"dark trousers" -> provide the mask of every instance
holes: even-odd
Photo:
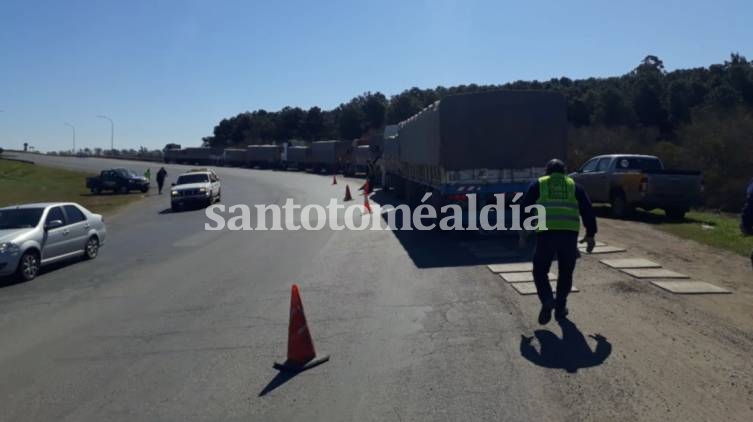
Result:
[[[573,274],[578,254],[577,245],[578,233],[574,231],[546,231],[537,234],[535,251],[533,261],[533,274],[538,296],[543,305],[565,306],[573,283]],[[558,276],[555,301],[548,276],[552,262],[556,256],[558,264]]]
[[[158,186],[158,193],[162,193],[164,182],[164,180],[159,180],[159,179],[157,180]]]

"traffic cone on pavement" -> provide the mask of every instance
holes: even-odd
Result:
[[[349,190],[349,185],[346,185],[346,187],[344,201],[350,201],[353,199],[351,195],[350,188]]]
[[[337,184],[336,175],[333,174],[332,185],[336,185]]]
[[[281,370],[297,372],[312,368],[329,360],[329,356],[317,356],[315,351],[314,346],[307,324],[301,299],[299,293],[299,289],[297,284],[293,284],[291,294],[290,315],[288,335],[287,358],[284,363],[275,362],[274,368]]]
[[[372,211],[368,197],[368,195],[365,195],[364,198],[364,207],[366,211],[370,214],[372,213]]]

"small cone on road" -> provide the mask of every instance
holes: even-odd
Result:
[[[329,356],[317,356],[315,351],[314,346],[307,324],[297,284],[293,284],[291,292],[290,317],[288,335],[287,358],[284,363],[275,362],[274,368],[285,371],[299,372],[321,364],[329,360]]]
[[[364,198],[364,207],[366,211],[370,214],[372,213],[372,211],[369,200],[367,195],[365,195]]]
[[[332,183],[332,185],[336,185],[337,184],[336,175],[333,174]]]
[[[350,192],[349,185],[346,185],[345,195],[344,197],[344,201],[350,201],[353,199]]]

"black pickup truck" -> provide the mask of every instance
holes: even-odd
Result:
[[[86,186],[94,194],[99,194],[104,191],[111,191],[126,194],[134,190],[146,193],[149,189],[149,182],[146,178],[139,176],[132,171],[127,169],[120,168],[101,171],[100,176],[86,177]]]

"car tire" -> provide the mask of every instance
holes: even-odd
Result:
[[[84,251],[84,258],[87,260],[91,260],[95,259],[98,255],[99,247],[99,239],[95,236],[91,236],[87,241]]]
[[[143,187],[139,190],[143,193],[147,193],[149,189],[148,187]]]
[[[123,194],[127,194],[129,193],[129,189],[125,186],[123,186],[118,189],[119,194],[120,193]]]
[[[95,195],[99,195],[101,191],[100,190],[99,188],[91,188],[90,190],[91,194]]]
[[[35,251],[27,251],[22,256],[19,262],[16,274],[18,278],[24,281],[30,281],[37,277],[41,266],[39,254]]]

